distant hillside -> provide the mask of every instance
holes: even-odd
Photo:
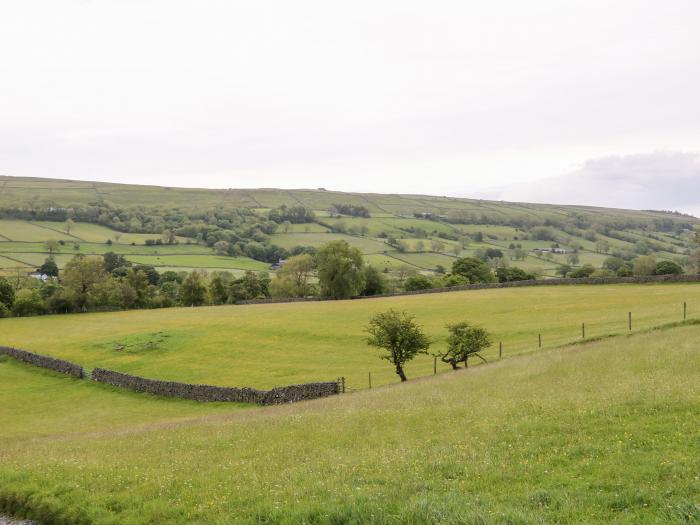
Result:
[[[263,269],[251,259],[267,264],[335,239],[344,239],[364,252],[366,261],[388,273],[401,275],[410,270],[432,275],[449,269],[456,257],[470,255],[489,260],[494,265],[513,265],[545,277],[556,275],[565,266],[576,268],[588,264],[600,269],[611,256],[629,263],[637,256],[650,254],[689,267],[688,256],[700,219],[662,211],[637,211],[579,206],[514,203],[421,195],[345,193],[325,190],[237,189],[191,189],[32,178],[0,177],[0,242],[0,268],[32,267],[46,255],[39,244],[47,238],[65,236],[84,247],[79,249],[87,253],[104,253],[104,244],[131,246],[127,249],[142,263],[164,268]],[[206,247],[205,252],[191,248],[137,250],[132,246],[145,243],[145,238],[158,238],[164,233],[179,236],[182,242]],[[84,227],[69,234],[60,225],[69,218]],[[295,217],[289,209],[308,210],[308,217]],[[218,259],[213,256],[216,243],[225,241],[225,252],[219,248]],[[35,242],[31,247],[17,242]],[[61,262],[68,256],[64,249]]]

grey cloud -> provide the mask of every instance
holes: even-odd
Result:
[[[700,215],[700,154],[683,152],[654,152],[656,153],[621,156],[611,156],[587,161],[580,170],[564,175],[526,184],[510,186],[499,193],[499,199],[570,204],[584,204],[618,208],[675,210]]]

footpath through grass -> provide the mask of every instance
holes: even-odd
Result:
[[[372,313],[392,308],[411,312],[434,340],[434,349],[444,348],[445,323],[465,320],[482,325],[493,333],[495,345],[484,355],[490,360],[498,359],[498,341],[503,341],[504,356],[538,351],[538,334],[542,335],[543,350],[581,339],[581,323],[586,322],[586,337],[625,333],[628,329],[628,312],[633,311],[633,331],[683,319],[683,301],[688,303],[689,317],[700,317],[700,284],[652,284],[647,285],[560,286],[468,291],[350,301],[166,309],[162,310],[65,315],[0,320],[0,343],[71,360],[90,369],[98,366],[154,378],[232,386],[248,386],[262,388],[345,377],[349,388],[354,390],[368,388],[368,373],[372,373],[373,387],[399,381],[389,363],[378,359],[378,351],[366,345],[364,329]],[[420,356],[406,368],[409,379],[433,374],[433,357]],[[447,372],[449,367],[438,361],[438,372]]]
[[[145,408],[128,425],[123,408],[136,398],[108,391],[100,398],[104,413],[96,417],[94,403],[74,393],[82,387],[75,381],[57,376],[29,374],[17,364],[0,363],[0,373],[25,391],[0,406],[0,513],[10,511],[54,523],[136,524],[323,523],[383,524],[688,523],[700,521],[700,403],[700,326],[694,325],[551,350],[403,384],[295,405],[249,410],[166,426],[159,422],[179,412],[192,414],[190,403],[164,403],[167,413],[151,415],[153,424],[144,426]],[[33,417],[17,417],[18,405]],[[45,393],[50,403],[34,403]],[[145,404],[160,402],[141,395]]]

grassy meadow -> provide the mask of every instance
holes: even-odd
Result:
[[[549,523],[688,524],[700,521],[698,430],[700,426],[700,326],[694,325],[599,341],[509,358],[500,362],[402,384],[294,405],[220,413],[217,407],[122,393],[0,360],[0,421],[0,511],[56,524],[228,524],[233,523],[328,524],[536,524]]]
[[[498,342],[502,341],[505,356],[538,351],[538,334],[545,349],[580,340],[582,323],[586,323],[586,338],[627,333],[628,312],[633,311],[633,332],[682,319],[684,302],[688,303],[689,316],[697,319],[700,308],[700,284],[601,285],[554,286],[468,291],[360,300],[233,306],[221,306],[64,315],[0,320],[1,343],[74,361],[90,369],[98,366],[154,378],[230,386],[249,386],[261,388],[346,377],[348,389],[367,389],[369,372],[374,386],[395,383],[398,379],[389,363],[378,358],[378,351],[366,345],[364,329],[371,314],[391,308],[411,312],[434,341],[433,349],[444,348],[445,323],[466,320],[484,326],[493,334],[494,344],[484,355],[489,361],[498,358]],[[433,374],[433,357],[422,354],[406,367],[409,379]],[[448,372],[448,366],[438,362],[438,372]]]

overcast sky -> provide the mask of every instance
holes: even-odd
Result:
[[[249,2],[196,0],[26,0],[4,3],[0,9],[0,174],[206,187],[324,187],[337,190],[418,193],[678,210],[700,214],[700,15],[698,0],[420,1],[277,1]]]

